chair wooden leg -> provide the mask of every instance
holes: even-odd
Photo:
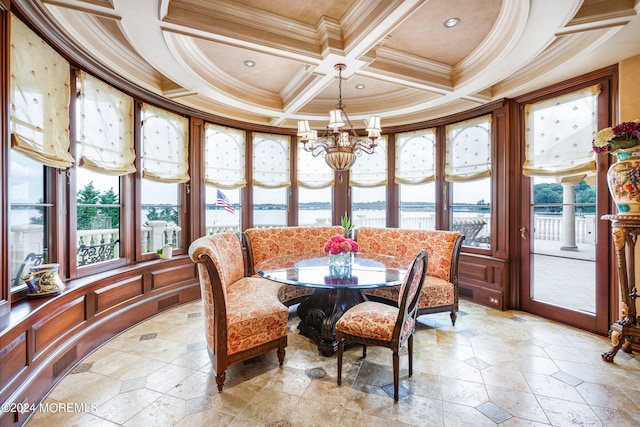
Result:
[[[362,358],[366,358],[366,356],[367,346],[363,344],[363,347]]]
[[[221,372],[223,373],[216,373],[216,377],[215,375],[218,391],[221,392],[226,379],[226,371]]]
[[[286,346],[280,345],[277,350],[277,354],[279,362],[279,366],[282,367],[284,362],[286,352],[285,347]]]
[[[342,375],[343,354],[344,348],[344,340],[342,339],[338,339],[337,354],[337,383],[339,387],[341,385]]]
[[[454,311],[453,310],[450,314],[451,322],[452,320],[452,325],[455,326],[455,324],[457,317],[457,313]]]
[[[393,351],[393,366],[394,388],[394,401],[398,402],[399,398],[399,355],[398,351]]]
[[[413,370],[413,335],[410,335],[408,339],[408,344],[407,342],[408,350],[408,370],[409,376],[412,376]]]

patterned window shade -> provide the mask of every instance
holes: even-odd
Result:
[[[593,155],[592,142],[594,136],[597,131],[597,103],[601,85],[595,85],[585,89],[565,95],[525,106],[526,127],[526,157],[523,167],[523,174],[529,176],[569,176],[596,170],[596,163]]]
[[[240,130],[207,123],[205,126],[205,184],[213,186],[217,188],[226,188],[231,189],[238,188],[242,188],[246,186],[245,162],[245,132]]]
[[[73,166],[74,160],[69,151],[70,140],[69,136],[70,68],[68,63],[15,16],[11,14],[10,79],[10,115],[12,148],[47,166],[63,169]]]
[[[297,149],[298,157],[297,172],[298,185],[303,188],[314,189],[318,189],[330,187],[334,185],[335,181],[334,177],[335,173],[327,164],[323,156],[314,157],[312,154],[304,150],[300,142]]]
[[[133,98],[125,94],[80,70],[78,76],[80,93],[79,97],[78,120],[78,141],[79,165],[100,173],[119,176],[135,172],[135,155],[133,137]]]
[[[491,114],[446,126],[446,149],[445,180],[449,182],[459,182],[472,181],[491,176]]]
[[[188,119],[173,113],[147,104],[142,104],[142,140],[143,151],[142,155],[143,177],[153,181],[169,183],[183,183],[189,181],[188,166]]]
[[[396,141],[396,159],[395,184],[421,184],[431,182],[435,180],[435,128],[434,128],[398,134]]]
[[[386,185],[388,182],[387,138],[383,136],[377,139],[377,145],[373,154],[368,154],[364,153],[358,156],[354,165],[352,166],[350,176],[350,185],[357,187],[374,187]]]
[[[253,146],[253,184],[257,186],[268,188],[277,188],[288,187],[291,185],[290,176],[289,137],[287,136],[272,134],[258,133],[254,135]]]

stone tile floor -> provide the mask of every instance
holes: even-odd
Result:
[[[289,340],[284,368],[278,367],[275,351],[229,368],[223,393],[218,393],[205,345],[200,300],[169,310],[126,331],[103,345],[67,374],[45,399],[44,403],[84,403],[85,412],[36,412],[27,422],[27,426],[201,426],[530,426],[640,426],[640,358],[620,351],[612,364],[602,361],[600,354],[611,347],[606,338],[519,311],[497,311],[462,300],[456,326],[452,326],[447,313],[421,316],[415,337],[414,376],[407,377],[406,348],[401,359],[401,397],[397,404],[387,392],[392,392],[391,352],[384,348],[369,347],[366,359],[362,359],[360,347],[346,350],[342,387],[336,386],[336,357],[323,357],[307,338],[298,334],[295,310],[291,309]]]

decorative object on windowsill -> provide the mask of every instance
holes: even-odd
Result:
[[[173,246],[172,246],[168,244],[166,245],[165,245],[161,248],[157,250],[158,255],[163,259],[171,259],[172,257]]]
[[[607,181],[611,195],[620,213],[640,215],[640,120],[622,122],[612,128],[605,128],[597,132],[593,142],[593,148],[596,153],[610,153],[616,155],[617,161],[611,165],[607,173]]]
[[[36,266],[32,266],[30,269],[30,273],[22,276],[22,280],[26,283],[28,290],[27,297],[35,297],[52,296],[60,294],[65,288],[63,283],[59,276],[59,264],[43,264]]]
[[[351,239],[339,235],[335,235],[326,242],[324,246],[324,252],[328,254],[330,267],[333,266],[350,266],[352,263],[352,253],[360,251],[358,243]]]
[[[345,110],[346,106],[342,102],[342,71],[346,69],[346,64],[337,64],[333,67],[339,72],[339,98],[334,110],[330,111],[330,122],[323,133],[319,138],[316,130],[311,130],[308,120],[298,122],[298,134],[304,149],[316,157],[322,155],[329,166],[339,174],[339,181],[342,182],[342,172],[350,169],[356,160],[356,156],[365,153],[372,154],[376,146],[376,140],[381,136],[380,117],[376,116],[371,116],[365,128],[368,133],[368,137],[362,137],[357,134]],[[349,126],[348,130],[344,129],[345,123]]]

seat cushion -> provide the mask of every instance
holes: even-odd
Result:
[[[426,276],[422,291],[419,299],[418,308],[426,308],[450,305],[454,304],[454,287],[452,283],[436,277]],[[397,303],[399,294],[400,287],[387,287],[382,288],[366,290],[364,294],[382,298]]]
[[[279,300],[277,295],[280,287],[278,283],[261,278],[253,277],[245,277],[235,282],[227,288],[227,306],[228,354],[232,354],[287,335],[288,327],[288,309]]]
[[[345,312],[336,324],[336,331],[365,338],[384,341],[391,341],[398,315],[398,308],[389,305],[370,301],[366,301],[351,308]],[[412,330],[414,325],[413,319],[408,319],[408,324],[405,329]]]

